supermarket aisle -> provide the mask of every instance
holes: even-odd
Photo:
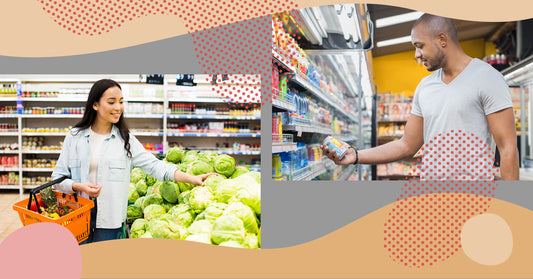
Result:
[[[17,212],[12,209],[12,206],[15,202],[20,201],[20,196],[18,192],[5,192],[0,194],[0,243],[10,234],[23,226],[20,220]],[[30,195],[25,194],[24,198],[26,198]]]

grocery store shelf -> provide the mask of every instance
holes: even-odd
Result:
[[[32,189],[37,187],[41,185],[23,185],[23,188],[26,189]]]
[[[297,150],[297,146],[296,143],[283,143],[281,144],[273,143],[272,149],[272,153],[277,153],[294,151]]]
[[[19,150],[0,150],[0,154],[18,154],[19,152]]]
[[[86,96],[81,97],[83,98],[71,98],[51,97],[26,97],[22,98],[22,101],[29,101],[48,102],[86,102],[87,100],[88,95]]]
[[[349,137],[351,136],[348,136],[344,137],[339,137],[340,140],[346,142],[354,142],[358,141],[358,138],[353,136]]]
[[[260,172],[262,170],[258,167],[250,167],[249,170],[252,171]]]
[[[16,97],[0,97],[0,101],[16,101],[19,99]]]
[[[51,172],[55,169],[53,168],[23,168],[23,171],[26,172]]]
[[[322,134],[329,135],[333,133],[333,130],[329,128],[321,127],[310,126],[300,125],[283,125],[282,127],[283,131],[294,131],[300,134],[301,133],[317,133]]]
[[[20,189],[20,185],[0,185],[0,189]]]
[[[164,135],[164,133],[160,132],[133,132],[131,133],[135,136],[148,136],[159,137]]]
[[[352,164],[346,167],[341,174],[336,180],[342,181],[346,180],[353,174],[356,169],[356,166]]]
[[[0,114],[0,118],[18,118],[19,115],[17,114]]]
[[[272,106],[282,110],[290,111],[294,111],[296,110],[296,106],[293,104],[286,101],[277,99],[273,99],[272,102]]]
[[[61,152],[61,150],[24,150],[23,149],[22,154],[60,154]]]
[[[154,98],[136,97],[126,97],[125,100],[127,102],[162,102],[160,103],[164,102],[164,99],[162,98]]]
[[[3,168],[5,167],[0,167],[0,172],[6,172],[15,171],[19,171],[19,168],[15,167],[10,167],[12,168],[7,167]]]
[[[0,136],[18,136],[18,132],[0,132]]]
[[[82,118],[83,114],[22,114],[21,117],[24,118]]]
[[[348,113],[340,105],[340,100],[332,100],[325,95],[321,90],[303,78],[297,75],[295,75],[291,80],[295,82],[304,88],[316,97],[320,99],[328,104],[334,108],[341,114],[352,121],[358,123],[356,116]]]
[[[353,122],[358,122],[356,116],[348,113],[340,106],[341,100],[332,100],[318,88],[305,79],[298,75],[294,69],[289,65],[288,60],[273,49],[272,54],[274,61],[281,64],[282,66],[287,68],[290,72],[295,73],[293,78],[291,80],[298,84],[316,97],[327,103]]]
[[[169,101],[170,103],[175,102],[183,102],[202,103],[224,103],[231,102],[231,100],[226,98],[216,97],[199,97],[197,98],[183,98],[169,99]]]
[[[242,116],[222,115],[169,115],[168,118],[171,119],[210,119],[231,120],[259,120],[262,118],[259,116]]]
[[[161,119],[165,116],[161,114],[125,114],[124,117],[127,118],[134,119],[132,118],[141,119]]]
[[[297,171],[293,174],[293,180],[306,181],[307,181],[311,180],[327,171],[323,164],[318,163],[313,166],[309,166]]]
[[[277,46],[273,45],[272,48],[272,53],[273,61],[277,63],[281,66],[285,68],[287,70],[294,73],[295,71],[293,67],[291,65],[290,67],[290,62],[285,56],[280,54],[277,49]]]
[[[403,123],[407,121],[408,120],[378,120],[378,123]]]
[[[258,134],[251,134],[241,133],[243,134],[237,133],[168,133],[167,136],[174,137],[259,137],[262,135]]]
[[[23,131],[22,136],[65,136],[69,133],[67,132],[63,132],[47,133],[41,132],[43,133],[35,132],[24,132]]]

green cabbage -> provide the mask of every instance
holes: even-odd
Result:
[[[130,174],[130,182],[134,183],[135,184],[139,181],[145,179],[146,175],[140,168],[133,168],[133,169]]]
[[[241,175],[249,172],[249,168],[245,166],[237,166],[233,174],[232,173],[231,178],[235,178]]]
[[[148,186],[145,180],[143,179],[144,180],[139,180],[135,185],[135,189],[136,189],[140,196],[145,196],[147,194],[147,190]]]
[[[220,183],[224,180],[226,179],[220,175],[209,175],[204,182],[204,185],[210,189],[211,191],[211,192],[215,193],[216,189]]]
[[[131,237],[134,238],[138,238],[142,236],[146,231],[147,229],[148,221],[145,219],[136,219],[131,226]]]
[[[261,173],[256,171],[252,171],[247,174],[247,175],[251,176],[255,179],[257,183],[261,184]]]
[[[164,220],[154,219],[148,223],[149,231],[153,238],[159,238],[176,239],[180,239],[181,235],[179,230],[173,230],[169,224],[170,223]]]
[[[242,221],[237,217],[231,214],[223,215],[215,220],[213,226],[211,235],[211,239],[213,243],[218,244],[228,241],[235,241],[239,243],[243,243],[245,235],[245,229]]]
[[[235,197],[244,204],[252,208],[257,215],[261,215],[261,187],[259,183],[255,180],[253,176],[249,175],[248,173],[240,176],[234,179],[234,183],[243,186],[237,190]]]
[[[145,197],[146,196],[141,196],[143,197],[138,197],[140,198],[136,200],[134,204],[136,206],[141,208],[142,211],[142,207]]]
[[[214,195],[217,202],[228,203],[230,199],[236,196],[238,190],[244,187],[241,185],[233,179],[227,179],[222,181],[221,181],[215,191]]]
[[[163,200],[163,203],[160,205],[163,206],[164,209],[168,212],[175,204],[167,202],[168,201]]]
[[[181,204],[189,204],[189,201],[190,191],[183,191],[185,192],[181,192],[178,197],[178,203]]]
[[[185,240],[190,241],[198,242],[200,243],[211,244],[211,237],[209,234],[205,234],[201,233],[203,234],[194,234],[188,235],[185,239]]]
[[[147,186],[151,186],[155,184],[158,180],[156,178],[149,175],[147,175],[145,179],[146,184]]]
[[[170,214],[175,218],[176,223],[185,227],[189,227],[195,219],[196,215],[190,206],[186,204],[178,204],[171,208],[168,212]]]
[[[197,160],[198,154],[196,151],[189,150],[185,152],[182,162],[186,164],[189,164]]]
[[[195,213],[199,213],[203,211],[207,208],[209,204],[213,203],[215,199],[214,198],[213,194],[210,192],[208,188],[203,186],[193,188],[190,192],[189,199],[189,204],[191,207],[195,212]]]
[[[228,240],[230,241],[226,241],[219,244],[219,246],[229,247],[238,248],[245,248],[240,242],[232,240]]]
[[[206,151],[206,152],[201,153],[198,155],[198,159],[207,163],[212,167],[214,167],[214,163],[216,159],[217,155],[216,153],[210,151]]]
[[[212,224],[218,217],[222,216],[228,205],[224,203],[212,203],[200,214],[203,214],[203,219],[210,221]]]
[[[252,209],[246,205],[240,202],[233,202],[228,205],[224,211],[224,215],[231,214],[237,217],[242,220],[245,228],[247,232],[251,233],[256,234],[259,230],[256,218],[254,213]]]
[[[250,233],[246,233],[244,243],[244,247],[247,248],[251,249],[255,249],[259,248],[259,243],[257,235]]]
[[[188,168],[190,164],[181,163],[176,165],[177,169],[184,173],[187,172]]]
[[[189,183],[181,182],[176,182],[178,185],[180,192],[184,192],[192,190],[195,186],[195,185]]]
[[[199,161],[194,161],[189,167],[188,171],[187,172],[192,175],[196,176],[197,175],[210,173],[214,172],[214,170],[212,166],[207,163],[203,161],[197,160]]]
[[[178,147],[174,147],[170,149],[167,154],[166,159],[169,162],[176,164],[181,162],[183,158],[183,150]]]
[[[190,234],[204,234],[211,235],[212,230],[213,226],[209,221],[205,220],[197,220],[199,221],[195,221],[189,226],[188,230]]]
[[[143,211],[147,206],[152,204],[156,204],[160,205],[163,204],[163,200],[160,194],[156,193],[154,194],[150,194],[146,196],[145,197],[143,201],[142,206]]]
[[[160,187],[159,193],[160,193],[163,199],[170,203],[177,203],[178,199],[178,196],[180,193],[179,185],[171,181],[166,181],[168,182],[163,182],[161,186]]]
[[[147,206],[146,206],[144,210],[143,209],[144,218],[149,221],[153,219],[157,218],[162,215],[166,213],[166,211],[163,206],[162,206],[158,204],[151,204]]]
[[[152,234],[148,231],[146,231],[142,236],[141,234],[140,238],[152,238]]]
[[[138,192],[135,189],[135,187],[129,187],[128,192],[128,201],[130,202],[134,202],[140,197]]]
[[[143,218],[143,213],[142,208],[134,205],[129,205],[127,208],[127,219],[134,221],[135,220],[141,218]]]
[[[225,154],[220,154],[222,155],[218,155],[215,161],[214,168],[217,173],[224,175],[227,177],[231,176],[235,170],[236,163],[234,158],[230,156]]]

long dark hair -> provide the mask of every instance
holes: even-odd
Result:
[[[121,86],[115,81],[110,79],[102,79],[95,82],[91,88],[88,97],[84,114],[82,120],[75,125],[74,127],[79,129],[77,133],[90,127],[95,121],[97,114],[93,107],[96,102],[99,102],[102,96],[106,90],[113,87],[117,87],[121,90]],[[132,157],[129,140],[130,138],[129,133],[129,129],[125,121],[122,113],[120,116],[119,120],[115,125],[119,130],[120,134],[124,141],[124,147],[127,153],[128,157]]]

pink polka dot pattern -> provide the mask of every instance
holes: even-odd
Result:
[[[407,267],[413,267],[420,268],[426,266],[431,266],[452,256],[461,248],[460,239],[461,228],[468,219],[476,215],[484,213],[488,210],[497,185],[494,179],[497,175],[493,171],[493,152],[480,139],[473,134],[461,131],[452,131],[448,133],[440,134],[423,147],[423,159],[421,165],[417,166],[420,170],[420,180],[409,180],[403,185],[400,195],[385,224],[384,234],[385,248],[392,260]]]

